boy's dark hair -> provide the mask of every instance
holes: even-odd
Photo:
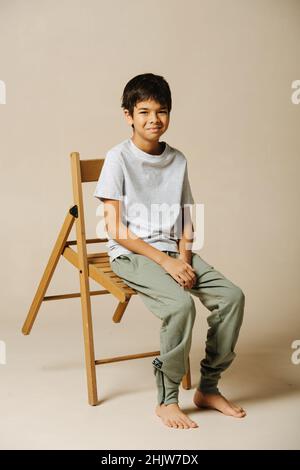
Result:
[[[135,76],[127,83],[124,89],[122,97],[122,103],[121,107],[128,110],[131,117],[133,117],[134,106],[141,101],[146,101],[149,99],[155,100],[163,106],[167,106],[169,114],[172,107],[172,101],[170,88],[163,76],[152,74],[154,73],[146,73]],[[132,126],[134,128],[133,123]]]

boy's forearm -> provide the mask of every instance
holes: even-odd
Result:
[[[189,210],[185,215],[185,219],[183,216],[183,211],[182,214],[182,223],[183,227],[182,232],[182,236],[178,241],[178,247],[180,254],[186,257],[190,257],[192,253],[192,246],[194,238],[194,228],[190,215]]]
[[[190,257],[192,253],[192,248],[193,238],[190,237],[190,235],[183,235],[181,239],[178,240],[178,247],[180,254],[186,257]]]
[[[110,237],[117,241],[121,245],[133,252],[144,255],[161,265],[163,261],[168,255],[165,253],[153,247],[149,243],[145,242],[128,229],[123,223],[119,223],[115,231],[109,231]]]

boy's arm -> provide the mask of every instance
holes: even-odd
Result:
[[[195,271],[184,259],[176,259],[171,257],[167,254],[155,248],[141,239],[133,233],[122,223],[121,216],[121,203],[119,200],[105,199],[104,204],[104,212],[106,229],[110,236],[127,249],[133,252],[144,255],[160,265],[183,287],[187,287],[191,288],[196,280]]]
[[[192,221],[189,206],[184,206],[186,207],[182,207],[182,237],[178,241],[178,247],[180,254],[180,258],[189,263],[191,262],[192,254],[192,245],[194,237],[194,227]]]
[[[144,255],[151,259],[160,265],[168,258],[167,254],[157,249],[145,242],[132,232],[121,222],[121,201],[110,199],[104,199],[104,212],[106,229],[110,237],[117,241],[121,245],[133,252]]]

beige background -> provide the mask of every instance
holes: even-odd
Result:
[[[246,296],[245,318],[238,344],[236,362],[224,377],[224,387],[229,397],[238,399],[246,407],[258,405],[243,423],[233,422],[212,411],[203,415],[207,421],[184,447],[297,447],[295,405],[299,383],[300,366],[291,364],[291,341],[300,338],[299,303],[299,199],[300,105],[291,103],[292,82],[300,77],[300,1],[287,0],[239,1],[113,0],[14,1],[0,0],[0,79],[6,82],[8,103],[0,106],[1,134],[0,142],[2,210],[1,329],[0,338],[7,344],[7,364],[0,369],[6,387],[1,388],[1,406],[8,414],[7,427],[0,444],[4,448],[82,448],[182,448],[182,431],[167,429],[152,417],[156,396],[151,360],[131,361],[98,369],[101,397],[106,396],[107,402],[96,408],[87,407],[86,397],[79,299],[44,303],[31,336],[22,337],[20,330],[58,232],[72,200],[69,153],[78,150],[83,158],[103,157],[108,149],[131,135],[131,128],[126,124],[120,104],[124,85],[135,75],[147,72],[163,75],[171,86],[173,105],[169,129],[162,139],[183,151],[188,160],[190,179],[195,201],[205,204],[205,243],[199,254],[243,289]],[[159,346],[159,321],[144,306],[138,296],[133,298],[122,325],[114,325],[110,319],[117,301],[109,295],[92,299],[97,357],[154,350]],[[198,312],[194,330],[191,356],[194,387],[199,379],[198,364],[203,353],[206,330],[206,309],[195,298]],[[79,287],[78,273],[62,259],[47,293],[77,292]],[[93,197],[94,183],[85,188],[88,237],[95,237],[97,201]],[[110,432],[100,433],[114,415],[119,422],[117,431],[127,435],[125,440],[116,442],[113,422]],[[262,428],[260,437],[252,430],[258,419]],[[152,434],[146,442],[141,436],[140,428]],[[271,424],[274,413],[281,429]],[[229,430],[236,440],[223,437]],[[108,408],[115,389],[113,408]],[[127,433],[128,419],[134,428]],[[215,435],[215,426],[224,431]],[[246,434],[241,440],[240,425]],[[25,422],[29,432],[21,432]],[[120,408],[126,414],[119,418]]]

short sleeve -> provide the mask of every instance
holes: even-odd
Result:
[[[185,204],[194,204],[194,200],[191,189],[188,174],[188,170],[187,165],[186,163],[184,177],[183,182],[182,193],[181,202],[181,206],[183,206]]]
[[[102,198],[122,200],[123,198],[123,184],[124,176],[123,171],[120,160],[120,156],[117,154],[108,152],[105,158],[96,187],[94,194],[94,197],[98,198],[102,200]]]

